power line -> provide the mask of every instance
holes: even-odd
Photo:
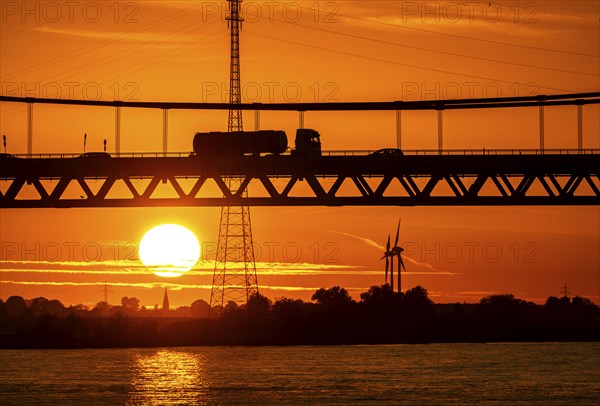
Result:
[[[161,25],[169,21],[175,20],[183,16],[187,16],[189,14],[189,10],[184,9],[174,13],[159,20],[144,25],[135,30],[133,30],[125,35],[121,34],[117,35],[113,38],[106,39],[97,43],[92,47],[86,46],[56,56],[45,61],[34,64],[26,68],[21,69],[16,73],[5,75],[9,77],[26,73],[30,73],[36,70],[44,68],[48,66],[52,66],[55,62],[63,60],[68,57],[70,58],[83,55],[89,53],[97,53],[99,49],[120,41],[129,39],[130,38],[137,34],[142,33]],[[98,64],[103,66],[103,60]]]
[[[146,43],[114,53],[108,58],[103,59],[99,61],[97,60],[85,63],[71,69],[63,70],[60,72],[61,74],[72,73],[79,73],[88,72],[98,68],[104,67],[109,62],[119,61],[125,58],[129,58],[130,56],[153,47],[158,44],[167,43],[171,40],[165,39],[161,41],[152,40]],[[184,27],[185,31],[180,30],[175,33],[170,34],[166,34],[158,38],[167,38],[175,35],[176,37],[195,30],[197,23],[193,23]],[[209,26],[214,23],[214,21],[204,26]],[[45,79],[41,79],[41,81],[48,80],[49,76]],[[89,68],[80,70],[88,66],[92,66]],[[90,47],[94,49],[96,47]]]
[[[379,58],[366,56],[334,49],[317,46],[284,39],[256,33],[248,32],[248,34],[273,40],[292,44],[296,45],[344,55],[384,63],[407,67],[417,69],[460,76],[497,82],[509,84],[514,84],[514,81],[505,80],[476,75],[461,73],[439,69],[431,68],[388,60]],[[550,90],[554,90],[564,92],[575,92],[574,90],[570,89],[559,88],[544,86],[539,87]]]
[[[498,41],[456,34],[445,33],[421,28],[409,27],[399,25],[371,19],[369,18],[359,17],[336,13],[336,16],[339,16],[357,20],[364,21],[374,24],[378,24],[406,30],[422,32],[438,35],[475,41],[500,45],[524,48],[525,49],[530,49],[548,52],[558,53],[578,56],[598,58],[600,54],[591,54],[571,51],[559,50],[541,47],[531,46],[521,44],[517,44],[503,41]],[[319,11],[326,12],[326,10],[319,9]],[[304,9],[311,10],[313,9],[303,7]]]
[[[436,50],[428,48],[404,44],[396,42],[383,40],[359,35],[346,33],[295,23],[294,26],[296,26],[313,30],[330,33],[342,36],[390,45],[430,52],[484,61],[511,65],[530,68],[577,74],[595,77],[600,77],[600,74],[577,71],[565,69],[553,68],[546,66],[535,65],[498,60],[499,59],[486,58],[452,52]],[[286,22],[276,18],[274,19],[280,22]]]
[[[126,71],[136,66],[143,65],[141,68],[126,72],[129,74],[134,73],[147,68],[167,61],[177,56],[192,52],[192,51],[214,43],[222,39],[226,35],[221,32],[216,32],[205,37],[204,39],[206,39],[217,36],[214,40],[209,41],[199,45],[191,45],[187,44],[169,51],[163,54],[152,57],[118,70],[97,77],[96,79],[109,77],[118,73]],[[176,51],[186,48],[183,52],[177,52]],[[152,61],[155,60],[157,61],[152,63],[147,63],[148,61]],[[168,54],[175,53],[174,55],[167,57]]]
[[[147,68],[164,62],[179,56],[207,46],[219,41],[226,35],[220,32],[219,32],[214,40],[202,44],[194,47],[189,50],[184,50],[183,52],[179,52],[167,57],[168,54],[190,46],[186,45],[170,51],[166,53],[150,59],[157,61],[149,64],[148,65],[147,60],[110,73],[99,77],[102,78],[106,77],[125,71],[141,64],[145,64],[140,68],[129,71],[127,74],[135,73]],[[2,117],[7,118],[15,115],[21,113],[20,105],[16,105],[14,106],[4,107],[2,110]],[[106,81],[101,84],[109,83],[111,81]],[[216,34],[211,34],[212,36]]]
[[[214,43],[222,39],[224,35],[222,32],[217,32],[204,37],[206,39],[217,35],[217,38],[199,45],[194,46],[187,44],[171,50],[167,52],[134,64],[124,68],[109,73],[101,76],[98,78],[104,78],[109,77],[118,73],[126,71],[131,68],[136,66],[143,65],[141,68],[128,72],[130,74],[164,62],[178,56]],[[80,66],[69,71],[65,71],[62,73],[76,71],[81,68],[89,64],[89,63]],[[128,56],[140,51],[131,52],[131,50],[124,50],[119,53],[128,52]],[[7,114],[3,114],[3,117],[9,117],[19,112],[17,111]],[[90,71],[98,67],[94,67],[78,72],[79,74]],[[3,112],[4,113],[15,109],[15,107],[6,107]],[[181,35],[194,30],[193,26],[192,28],[181,33]],[[186,48],[191,48],[182,52],[177,52],[176,51]],[[153,63],[146,63],[150,60],[158,60]],[[170,53],[175,52],[174,55],[167,57]],[[154,44],[150,44],[147,48],[155,45]],[[106,63],[107,59],[101,62]],[[188,28],[195,24],[185,27]],[[214,24],[212,22],[206,25]],[[108,83],[108,81],[102,83]]]

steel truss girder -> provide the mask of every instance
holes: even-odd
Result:
[[[577,155],[486,156],[324,157],[303,159],[289,156],[269,157],[247,157],[206,161],[196,157],[182,158],[113,158],[90,161],[83,159],[14,159],[0,167],[0,181],[5,185],[0,192],[0,208],[130,207],[169,206],[411,206],[487,205],[494,206],[519,205],[600,205],[600,173],[597,154]],[[131,195],[126,197],[108,197],[111,191],[120,181]],[[65,192],[71,183],[78,184],[82,193],[79,199],[66,197]],[[39,196],[34,198],[19,196],[25,185],[32,185]],[[236,191],[229,190],[227,179],[238,176],[242,181]],[[161,184],[170,186],[173,197],[164,197],[157,190]],[[252,185],[261,186],[263,197],[245,193]],[[203,196],[208,183],[213,184],[214,196]],[[186,189],[183,185],[185,179],[191,180],[192,186]],[[301,194],[293,193],[303,184],[307,185]],[[134,186],[143,178],[147,183],[144,187]],[[90,182],[102,182],[95,192]],[[47,184],[49,179],[57,181],[52,189]]]

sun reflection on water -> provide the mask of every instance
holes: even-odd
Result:
[[[208,404],[210,399],[208,392],[209,387],[205,367],[205,360],[202,355],[172,350],[160,350],[156,352],[137,355],[135,361],[133,369],[132,387],[127,405],[153,405]]]

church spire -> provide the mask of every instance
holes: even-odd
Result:
[[[168,296],[167,289],[165,286],[165,289],[163,301],[163,305],[162,310],[165,311],[169,311],[169,301]]]

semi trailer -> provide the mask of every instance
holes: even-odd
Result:
[[[261,130],[259,131],[215,132],[199,132],[195,134],[193,141],[193,151],[198,156],[231,156],[268,154],[279,155],[285,152],[288,148],[288,140],[285,131],[279,130]],[[312,129],[300,129],[296,130],[295,148],[291,150],[292,155],[297,156],[321,156],[321,150],[320,136],[318,132]]]

